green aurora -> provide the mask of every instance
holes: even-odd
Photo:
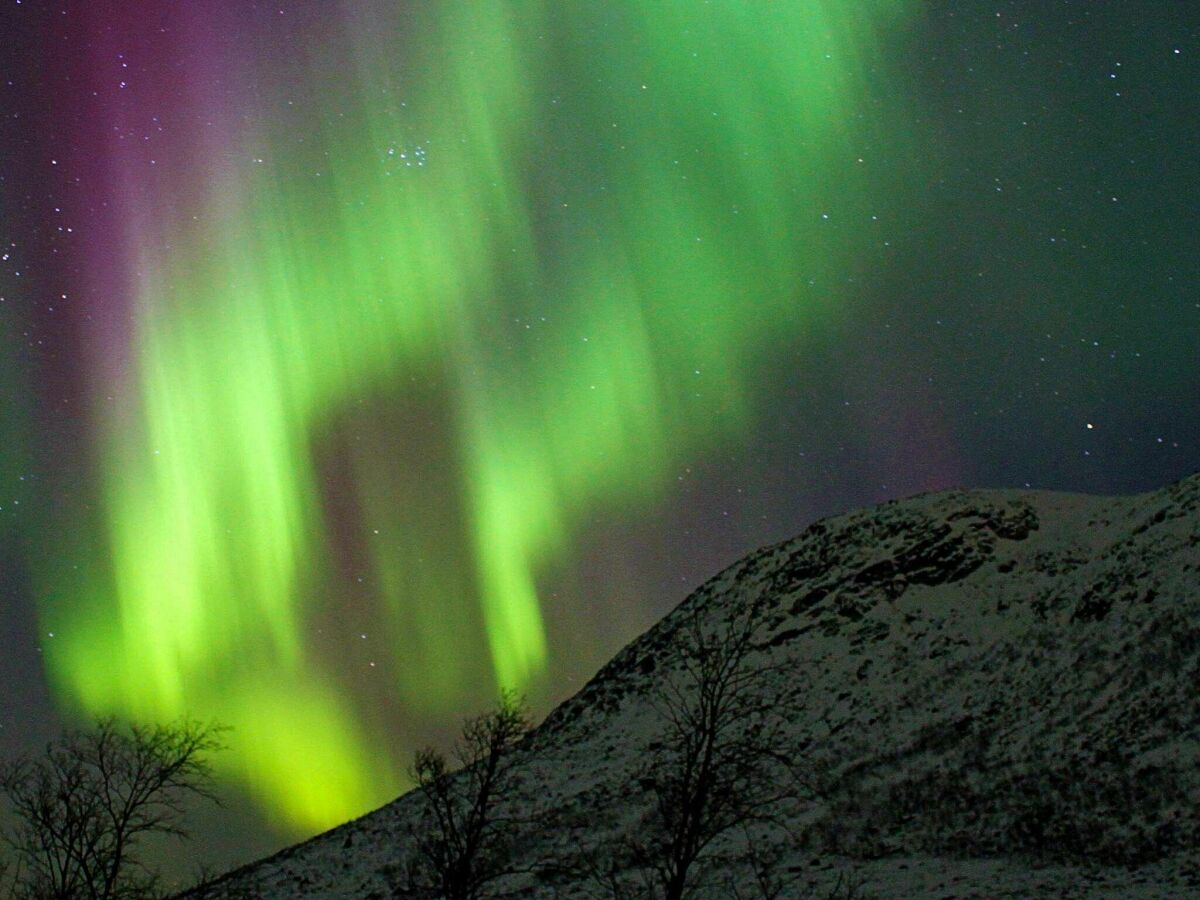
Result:
[[[594,516],[648,511],[668,493],[681,458],[744,441],[760,411],[754,393],[775,353],[824,317],[852,314],[855,253],[901,192],[915,134],[873,98],[898,90],[885,48],[919,4],[894,0],[532,2],[466,0],[420,4],[415,11],[348,3],[307,53],[290,59],[228,59],[240,85],[237,104],[198,111],[192,166],[169,166],[138,184],[125,275],[137,290],[121,376],[96,387],[91,406],[101,475],[97,509],[104,549],[78,548],[79,568],[47,574],[43,588],[48,667],[60,698],[84,712],[148,718],[211,717],[233,726],[222,775],[250,789],[278,821],[311,832],[383,803],[403,787],[404,746],[345,680],[316,634],[336,623],[341,602],[376,609],[400,708],[452,719],[496,686],[542,691],[555,651],[544,620],[538,577],[571,557],[573,542]]]

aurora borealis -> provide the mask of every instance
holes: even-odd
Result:
[[[546,0],[26,3],[3,11],[11,35],[0,195],[5,386],[0,505],[7,629],[38,649],[21,663],[63,716],[200,717],[233,726],[220,772],[282,835],[308,834],[369,810],[403,790],[407,755],[507,686],[527,691],[544,710],[721,564],[847,506],[959,483],[1118,490],[1152,486],[1197,467],[1197,324],[1195,166],[1186,161],[1187,107],[1170,91],[1195,73],[1196,25],[1168,15],[1120,49],[1121,17],[1077,24],[1065,3],[948,4],[907,0],[556,2]],[[15,701],[5,724],[46,704]]]

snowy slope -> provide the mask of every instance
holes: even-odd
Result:
[[[576,695],[553,711],[519,752],[524,786],[513,806],[535,823],[518,843],[527,865],[566,859],[634,826],[647,802],[631,775],[660,726],[649,700],[669,672],[682,620],[695,608],[715,624],[765,597],[772,611],[758,658],[780,681],[763,687],[786,695],[795,758],[819,787],[820,798],[787,811],[803,840],[779,845],[786,864],[799,874],[794,893],[811,884],[823,890],[847,870],[863,880],[866,897],[1200,897],[1200,475],[1137,497],[1110,498],[1013,491],[959,491],[921,496],[821,521],[793,540],[760,550],[711,579],[650,631],[627,646]],[[206,890],[209,897],[389,897],[418,808],[411,794],[373,813],[232,874]],[[535,873],[511,879],[497,888],[544,896],[603,896],[584,883]]]

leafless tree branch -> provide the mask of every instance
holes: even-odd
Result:
[[[532,725],[525,702],[511,692],[504,692],[493,710],[467,721],[452,753],[460,767],[453,772],[445,755],[431,748],[417,752],[411,774],[424,800],[424,813],[419,829],[413,836],[416,851],[399,891],[401,896],[416,897],[436,896],[454,900],[469,900],[483,896],[485,887],[501,875],[510,873],[511,817],[501,812],[504,800],[511,797],[518,777],[511,763],[511,752]]]
[[[155,892],[156,875],[135,855],[140,841],[151,833],[186,837],[183,825],[184,803],[189,796],[214,800],[208,756],[219,749],[221,728],[197,723],[121,727],[112,719],[103,719],[91,730],[69,732],[47,746],[42,757],[24,756],[0,767],[0,787],[18,823],[5,837],[21,866],[14,887],[14,896],[102,900],[150,896]]]
[[[646,882],[637,895],[679,900],[703,880],[713,845],[735,829],[774,818],[781,802],[797,795],[797,785],[791,774],[793,753],[786,738],[785,715],[778,693],[780,667],[770,661],[761,644],[767,617],[766,605],[757,603],[720,625],[710,625],[701,609],[693,610],[676,635],[677,658],[651,703],[664,725],[661,738],[649,746],[636,783],[650,795],[650,809],[635,833],[625,835],[608,855],[608,868],[600,870],[612,882],[624,870]]]

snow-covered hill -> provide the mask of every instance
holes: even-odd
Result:
[[[793,540],[757,551],[704,584],[655,627],[626,647],[576,695],[553,711],[517,753],[524,785],[514,805],[530,823],[516,845],[529,871],[496,887],[530,896],[604,896],[581,879],[554,875],[542,863],[598,852],[650,804],[633,774],[662,727],[651,700],[674,668],[683,623],[695,612],[715,627],[764,598],[771,612],[756,657],[765,673],[763,688],[783,697],[794,760],[817,789],[814,798],[787,810],[794,837],[777,845],[784,868],[798,875],[788,896],[827,891],[843,872],[862,880],[862,897],[1200,897],[1200,475],[1162,490],[1134,497],[1109,498],[1019,491],[959,491],[921,496],[821,521]],[[420,804],[408,794],[384,808],[235,873],[207,888],[208,897],[390,897]],[[723,848],[736,860],[736,841]]]

